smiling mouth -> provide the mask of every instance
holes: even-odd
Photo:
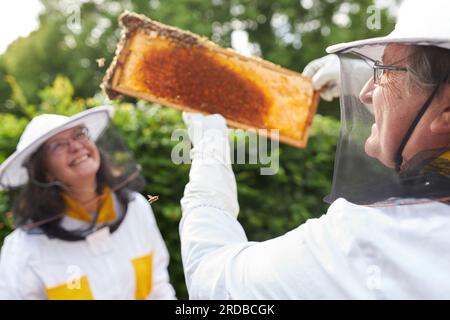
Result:
[[[90,155],[86,154],[86,155],[81,156],[75,159],[75,160],[70,163],[70,166],[75,166],[81,163],[90,158]]]

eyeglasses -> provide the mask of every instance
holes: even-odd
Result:
[[[64,139],[60,139],[52,142],[45,145],[45,147],[50,153],[55,154],[61,154],[66,151],[67,151],[70,145],[71,141],[72,140],[80,143],[84,143],[90,139],[89,131],[86,127],[82,127],[77,130],[74,133],[71,138]]]
[[[376,85],[380,84],[382,78],[385,70],[401,71],[406,72],[408,68],[398,66],[384,65],[379,61],[376,61],[374,65],[373,66],[373,81]]]

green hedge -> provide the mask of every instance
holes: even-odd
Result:
[[[307,148],[302,150],[283,145],[279,149],[280,168],[277,174],[264,176],[260,174],[261,165],[234,165],[238,186],[240,209],[239,218],[245,229],[250,240],[264,240],[283,234],[299,225],[309,218],[320,216],[328,209],[322,199],[329,191],[332,177],[334,153],[340,124],[335,119],[317,115],[313,123]],[[141,102],[135,103],[119,102],[115,104],[116,111],[114,122],[143,170],[147,183],[144,194],[159,195],[159,201],[153,204],[156,219],[168,247],[171,257],[169,270],[172,282],[176,290],[178,298],[187,298],[181,260],[178,228],[181,212],[179,203],[188,180],[189,164],[176,165],[171,160],[172,147],[179,142],[171,140],[171,133],[178,128],[184,128],[179,111]],[[14,116],[10,114],[0,114],[0,161],[4,160],[14,149],[19,137],[29,118],[43,112],[50,112],[72,114],[80,111],[84,108],[100,104],[99,98],[73,100],[71,85],[67,79],[59,77],[52,86],[41,92],[41,104],[37,106],[24,106],[23,110],[27,117]],[[11,203],[10,194],[0,193],[0,243],[11,230]],[[235,136],[237,140],[246,138]]]

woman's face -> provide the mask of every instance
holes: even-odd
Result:
[[[374,84],[373,79],[369,80],[360,93],[360,100],[364,103],[373,105],[375,120],[371,133],[365,144],[365,152],[370,156],[378,159],[385,165],[391,168],[395,167],[395,157],[402,140],[421,107],[428,97],[429,93],[427,93],[422,90],[408,88],[407,76],[407,72],[386,70],[379,84]],[[437,141],[430,130],[430,125],[433,116],[433,112],[430,108],[416,127],[405,148],[403,154],[405,160],[409,159],[422,150],[429,149],[431,141]],[[406,67],[408,52],[408,47],[400,45],[390,45],[385,48],[382,60],[383,65],[393,65],[402,67]]]
[[[45,163],[47,170],[47,178],[51,181],[59,181],[68,186],[86,187],[90,187],[95,180],[96,174],[100,166],[100,155],[97,147],[94,142],[90,139],[86,128],[82,127],[76,127],[64,131],[48,139],[44,145],[45,159]]]

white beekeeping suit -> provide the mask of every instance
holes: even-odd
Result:
[[[98,106],[69,117],[52,114],[43,114],[33,118],[24,130],[14,153],[0,165],[0,190],[22,186],[32,191],[23,196],[23,189],[17,201],[21,205],[14,208],[16,229],[6,237],[1,249],[0,260],[0,299],[77,299],[175,299],[175,292],[170,283],[168,274],[169,254],[156,222],[152,209],[146,199],[129,185],[140,176],[137,166],[125,148],[121,146],[119,137],[113,135],[108,129],[114,110],[111,106]],[[71,188],[68,184],[56,179],[48,181],[36,176],[36,172],[49,175],[45,168],[30,169],[30,159],[40,155],[48,159],[58,159],[66,169],[79,164],[86,171],[82,164],[94,160],[94,150],[100,147],[100,137],[106,140],[110,153],[103,143],[102,150],[110,170],[115,169],[115,179],[102,183],[98,172],[102,161],[92,174],[100,183],[95,182],[96,196],[84,202],[66,192]],[[22,211],[29,215],[34,209],[37,216],[28,216],[21,224],[18,213],[26,201],[29,205]],[[52,144],[53,150],[60,149],[60,154],[49,152],[49,139],[70,132],[68,137],[59,136]],[[49,217],[50,210],[42,206],[64,204]],[[85,205],[93,200],[97,201],[96,209],[90,209]],[[72,176],[74,180],[79,180],[83,170]],[[60,196],[51,198],[45,197],[51,192]],[[72,151],[72,160],[65,156]],[[115,155],[120,155],[120,161],[116,161]],[[46,226],[53,222],[52,228]],[[126,185],[131,188],[122,189]]]
[[[450,239],[449,175],[446,170],[425,171],[416,176],[418,170],[411,170],[410,162],[399,157],[400,165],[394,169],[385,167],[378,176],[365,174],[374,159],[364,154],[363,141],[368,138],[357,134],[368,124],[358,121],[373,118],[366,105],[359,101],[356,91],[362,90],[363,83],[352,83],[353,74],[347,74],[341,84],[341,107],[351,109],[344,119],[339,151],[336,156],[335,179],[331,197],[332,203],[327,212],[317,219],[312,219],[279,237],[261,242],[249,242],[237,218],[239,213],[235,180],[229,160],[228,136],[225,121],[220,115],[206,116],[188,114],[184,117],[193,145],[190,179],[181,202],[183,215],[180,225],[183,264],[190,298],[195,299],[450,299],[450,254],[448,250]],[[450,49],[449,1],[430,0],[424,8],[422,1],[410,0],[401,9],[395,30],[388,36],[332,46],[327,52],[337,54],[345,67],[353,65],[351,60],[360,59],[358,67],[367,62],[368,70],[379,68],[374,62],[380,59],[387,44],[422,45]],[[450,151],[445,149],[436,159],[443,169],[448,168]],[[345,172],[345,157],[352,153],[362,157],[356,162],[346,163],[350,172]],[[345,186],[354,182],[351,176],[359,176],[361,185]],[[439,82],[436,87],[445,86],[445,82]],[[352,69],[344,69],[342,75]],[[426,111],[426,101],[422,109]]]
[[[367,207],[353,204],[343,199],[336,200],[320,219],[310,219],[304,224],[280,237],[262,242],[249,242],[237,218],[239,212],[235,179],[229,161],[229,148],[225,121],[216,115],[205,117],[196,115],[187,122],[190,128],[196,127],[205,135],[193,138],[192,163],[190,179],[181,202],[183,214],[180,229],[183,263],[190,299],[423,299],[450,299],[450,254],[447,249],[450,245],[450,214],[448,205],[436,202],[402,206],[378,207]],[[201,130],[203,126],[216,128],[212,136],[208,136],[208,130]]]
[[[136,192],[133,200],[129,203],[126,215],[118,230],[111,234],[104,229],[93,234],[84,241],[71,242],[58,239],[50,239],[44,234],[29,234],[21,229],[17,229],[7,236],[3,245],[0,258],[0,299],[22,300],[27,299],[74,299],[78,300],[93,299],[112,300],[121,299],[175,299],[175,292],[170,283],[167,268],[169,261],[169,255],[157,225],[151,208],[146,199]],[[62,223],[68,229],[77,229],[88,224],[76,217],[65,217]]]

